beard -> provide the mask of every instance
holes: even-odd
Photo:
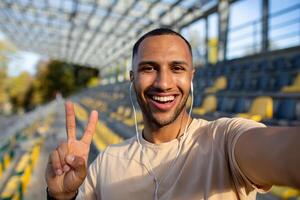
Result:
[[[155,126],[160,127],[166,126],[172,123],[178,118],[181,113],[185,108],[186,103],[188,99],[188,95],[185,97],[175,109],[175,110],[171,115],[171,116],[165,119],[162,119],[155,117],[149,106],[148,106],[144,103],[143,102],[141,97],[137,92],[136,95],[137,101],[145,117],[145,120],[148,120],[148,122],[155,125]]]

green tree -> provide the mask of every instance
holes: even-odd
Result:
[[[27,94],[30,89],[32,81],[32,78],[28,72],[22,72],[19,76],[11,78],[10,80],[9,87],[9,92],[10,102],[11,102],[13,106],[15,111],[21,112],[25,111],[24,110],[26,99]]]
[[[10,105],[10,101],[8,93],[9,78],[7,74],[7,70],[8,64],[10,58],[16,55],[16,49],[9,43],[5,41],[0,40],[0,114],[4,113],[6,111],[5,107],[7,106],[5,105]]]

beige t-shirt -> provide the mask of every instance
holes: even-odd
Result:
[[[77,199],[94,200],[94,199],[109,200],[118,200],[122,199],[139,200],[153,200],[155,191],[154,174],[157,178],[160,184],[158,188],[157,194],[158,200],[169,200],[182,199],[186,200],[195,199],[207,199],[211,200],[218,199],[228,199],[232,200],[237,199],[255,199],[258,188],[250,182],[237,165],[234,155],[234,150],[235,144],[239,136],[249,129],[259,127],[265,127],[265,125],[253,121],[240,118],[223,118],[213,121],[208,121],[200,119],[194,119],[191,123],[186,134],[180,140],[176,139],[166,143],[158,144],[149,143],[140,136],[142,147],[138,144],[136,136],[120,144],[110,146],[96,158],[89,168],[88,175],[80,188]],[[179,154],[174,162],[180,143],[182,143]],[[144,148],[144,153],[141,153],[141,148]]]

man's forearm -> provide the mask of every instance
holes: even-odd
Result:
[[[300,127],[269,127],[267,128],[259,128],[250,130],[243,134],[237,143],[235,151],[237,161],[242,170],[248,177],[251,181],[260,186],[283,185],[300,188],[300,175],[299,171],[300,167]]]

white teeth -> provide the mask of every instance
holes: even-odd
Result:
[[[152,96],[152,97],[154,100],[162,102],[172,101],[176,98],[173,96],[163,96],[165,97],[157,96]]]

